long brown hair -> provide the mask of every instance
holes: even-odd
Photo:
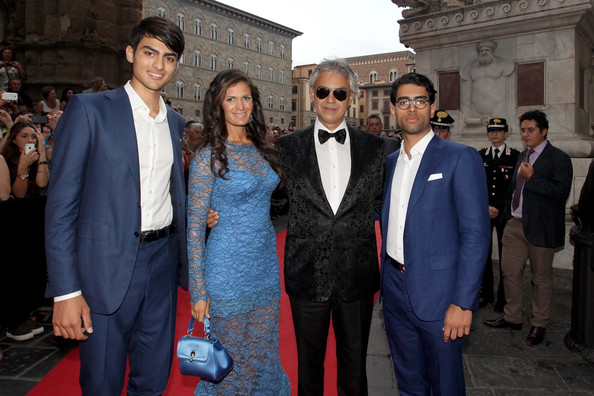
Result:
[[[267,131],[258,89],[246,74],[236,69],[228,69],[218,74],[211,83],[206,93],[203,110],[205,127],[199,147],[211,146],[211,170],[215,175],[224,179],[229,170],[225,142],[228,136],[222,104],[228,88],[240,82],[246,83],[249,87],[251,92],[253,107],[250,120],[246,126],[247,136],[281,179],[284,180],[284,174],[278,160],[278,153],[276,149],[267,138]],[[218,170],[215,169],[218,163]]]

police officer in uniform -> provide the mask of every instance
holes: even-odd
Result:
[[[431,129],[432,129],[434,133],[443,139],[449,140],[451,133],[450,129],[452,125],[455,121],[445,110],[437,110],[434,115],[430,120]]]
[[[497,293],[497,301],[494,306],[495,312],[502,312],[505,304],[505,297],[503,285],[503,277],[501,271],[502,239],[505,224],[500,221],[505,205],[506,195],[514,173],[519,152],[504,143],[509,134],[506,120],[502,118],[494,118],[489,120],[487,131],[488,139],[492,142],[490,146],[479,151],[482,156],[487,177],[489,200],[489,212],[491,220],[491,233],[494,227],[497,233],[500,278]],[[492,253],[492,245],[486,261],[479,303],[481,308],[494,301],[494,287],[492,263],[491,257]]]

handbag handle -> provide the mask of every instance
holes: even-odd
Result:
[[[205,339],[209,339],[210,335],[210,321],[205,315],[204,318],[204,327]],[[192,315],[188,326],[187,335],[191,336],[194,327],[194,323],[195,319]]]

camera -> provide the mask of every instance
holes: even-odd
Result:
[[[31,122],[35,124],[47,124],[48,122],[48,117],[46,116],[35,115],[31,117]]]
[[[7,92],[3,92],[2,95],[2,100],[13,101],[18,101],[18,93]]]
[[[29,143],[25,144],[25,154],[27,154],[34,150],[35,150],[35,144],[33,143]]]

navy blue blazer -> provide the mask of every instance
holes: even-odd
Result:
[[[406,267],[405,279],[412,308],[419,319],[426,321],[442,320],[451,303],[475,311],[478,307],[478,294],[481,284],[484,265],[491,241],[486,178],[481,157],[474,148],[442,139],[434,135],[423,155],[411,192],[405,221],[404,240],[404,263]],[[393,177],[400,149],[387,158],[382,215],[382,272],[385,267],[386,253],[386,240],[389,220],[390,202]]]
[[[124,88],[99,93],[76,95],[71,98],[54,134],[54,149],[46,212],[46,251],[49,281],[46,296],[51,298],[81,290],[92,311],[103,314],[111,314],[120,306],[130,283],[140,244],[141,222],[139,162],[136,135],[130,102]],[[185,230],[185,191],[181,155],[181,139],[184,128],[184,118],[168,107],[167,117],[172,141],[174,161],[171,172],[171,193],[177,237],[175,249],[179,249],[179,261],[171,265],[179,265],[179,284],[186,289],[188,282]]]

